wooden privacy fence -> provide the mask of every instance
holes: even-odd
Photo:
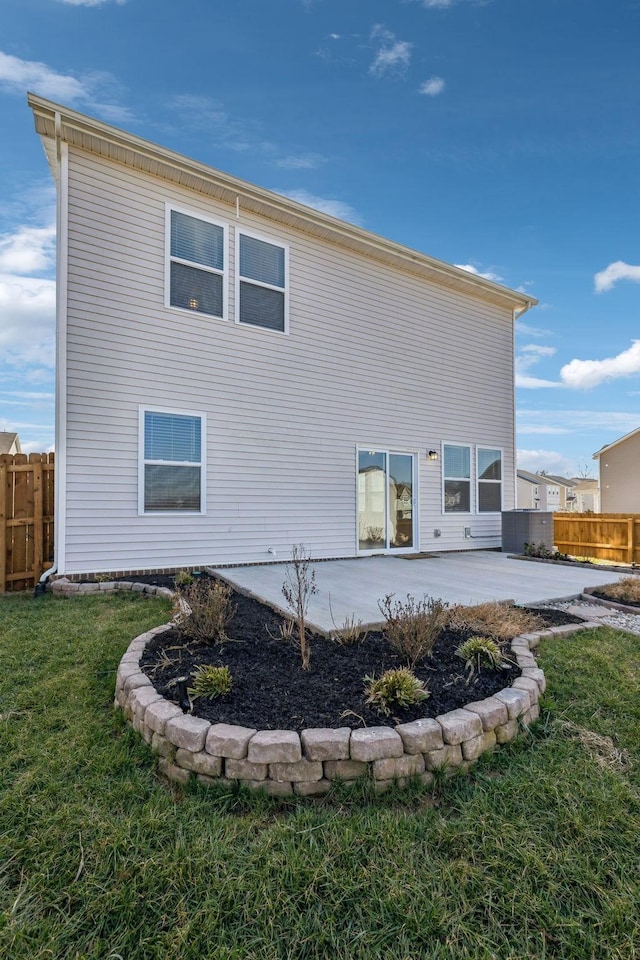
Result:
[[[51,565],[53,558],[54,502],[54,453],[46,454],[0,454],[0,593],[34,588],[42,573]]]
[[[554,513],[554,543],[559,551],[575,556],[603,559],[613,562],[640,563],[640,515],[606,514],[576,514]]]

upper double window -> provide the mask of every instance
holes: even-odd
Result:
[[[211,220],[195,217],[183,211],[171,208],[167,220],[169,261],[167,302],[170,306],[225,319],[227,294],[225,262],[227,245],[227,230],[224,225]]]
[[[239,231],[236,256],[238,264],[236,298],[236,317],[238,322],[285,333],[288,327],[287,292],[288,251],[286,247]]]
[[[226,224],[167,205],[167,254],[166,305],[222,319],[228,317],[228,276],[229,238]],[[235,315],[236,322],[279,332],[288,332],[288,247],[270,239],[238,230],[235,235],[234,257],[236,266]]]

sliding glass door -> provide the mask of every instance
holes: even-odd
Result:
[[[415,545],[415,500],[414,493],[415,455],[386,451],[358,450],[358,551],[403,550],[413,550]]]

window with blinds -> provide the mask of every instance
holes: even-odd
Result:
[[[226,317],[225,264],[227,240],[225,225],[199,218],[179,210],[168,208],[167,225],[168,234],[167,241],[169,256],[167,302],[170,306],[223,319]]]
[[[143,409],[140,415],[141,441],[141,459],[139,505],[141,513],[169,512],[204,513],[203,449],[204,445],[204,419],[202,415]]]
[[[502,451],[498,449],[477,448],[477,494],[478,512],[500,512],[502,508]]]
[[[469,513],[471,509],[471,450],[470,446],[445,444],[443,448],[443,462],[444,512],[454,512]]]
[[[287,308],[287,269],[288,251],[286,247],[243,233],[239,231],[237,257],[238,267],[237,304],[237,322],[286,333],[288,327]]]

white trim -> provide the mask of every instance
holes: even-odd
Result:
[[[367,556],[379,554],[390,555],[396,555],[401,551],[408,553],[419,553],[419,480],[420,476],[419,465],[420,449],[402,449],[376,444],[355,444],[355,537],[356,555],[361,556]],[[412,543],[411,547],[387,546],[388,536],[389,506],[389,483],[385,482],[385,546],[366,550],[360,549],[359,510],[359,453],[365,451],[385,454],[386,459],[385,475],[387,482],[389,475],[389,458],[393,455],[412,457]]]
[[[59,163],[56,171],[57,189],[56,218],[56,361],[55,440],[54,498],[55,506],[54,563],[59,573],[65,573],[66,553],[67,477],[67,350],[68,284],[68,226],[69,168],[68,145],[61,142]]]
[[[138,515],[143,517],[167,516],[176,517],[201,516],[206,514],[206,481],[207,441],[206,416],[204,412],[164,407],[158,405],[140,404],[138,408]],[[158,463],[162,461],[147,461],[144,456],[145,434],[145,425],[144,421],[146,412],[198,418],[200,422],[201,455],[200,464],[200,509],[196,511],[146,511],[144,507],[144,468],[146,463]],[[196,466],[193,462],[183,462],[172,461],[171,465],[182,466]]]
[[[467,442],[444,440],[441,443],[441,508],[443,516],[470,516],[474,515],[474,500],[473,496],[474,492],[473,473],[473,454],[474,444]],[[445,446],[467,447],[469,452],[469,511],[446,510],[445,503],[445,479],[466,481],[466,478],[445,477]]]
[[[290,286],[289,271],[289,245],[273,236],[238,227],[235,231],[235,315],[234,320],[237,326],[254,330],[261,330],[268,334],[289,334],[289,290]],[[275,286],[248,277],[240,276],[240,236],[245,236],[282,249],[284,253],[284,266],[285,282],[284,287]],[[248,283],[284,294],[284,326],[283,331],[244,322],[240,320],[240,284],[241,280]]]
[[[167,201],[165,205],[165,257],[164,280],[164,305],[168,309],[193,316],[203,317],[213,320],[228,321],[229,265],[229,225],[225,221],[214,218],[194,209],[175,204]],[[209,223],[222,229],[223,233],[223,267],[222,271],[200,264],[195,261],[186,260],[171,255],[171,211],[183,214],[197,220]],[[179,263],[218,276],[222,276],[222,316],[202,312],[196,309],[192,310],[172,305],[170,301],[171,262]]]
[[[498,515],[502,511],[504,503],[504,450],[501,446],[480,443],[475,446],[475,478],[476,508],[475,513],[479,516],[493,516]],[[479,473],[479,452],[482,450],[492,450],[500,452],[500,467],[501,477],[500,481],[492,480],[481,480]],[[500,483],[500,508],[496,511],[480,511],[480,495],[479,486],[480,482],[496,484]]]

